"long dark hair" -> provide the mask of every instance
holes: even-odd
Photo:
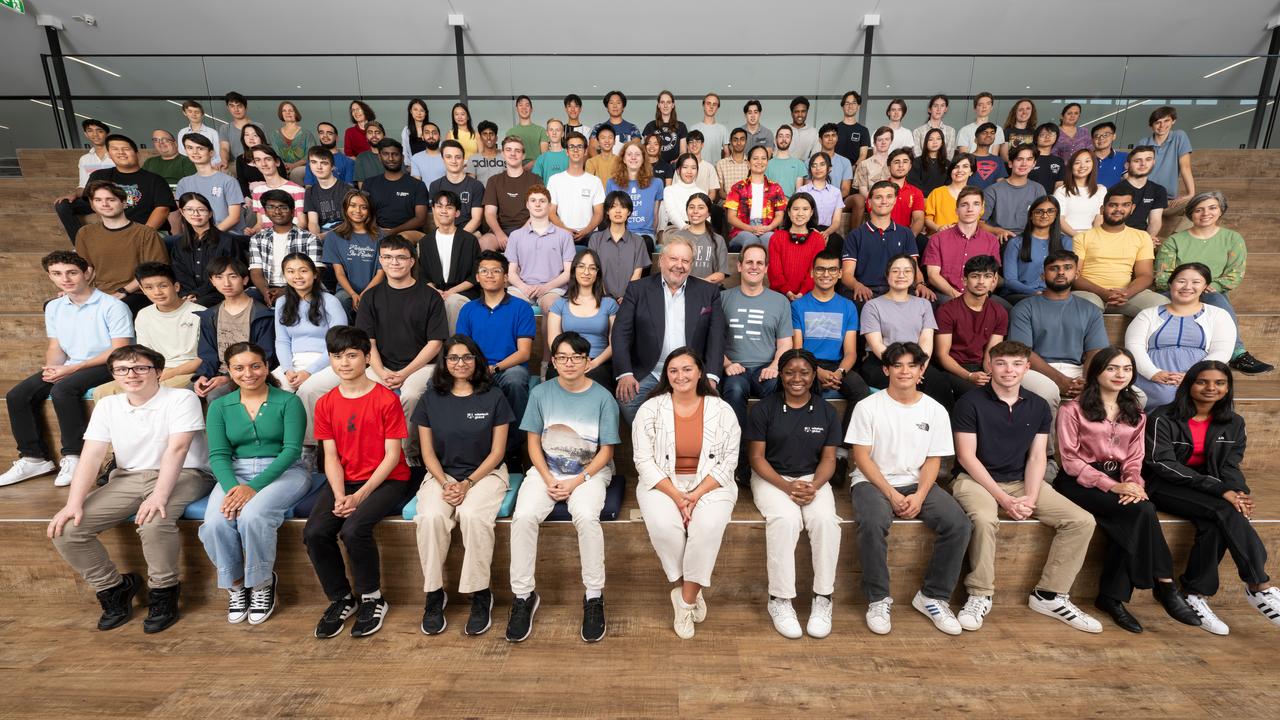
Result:
[[[804,201],[809,204],[811,212],[811,217],[806,230],[811,232],[818,223],[818,212],[816,204],[811,194],[807,192],[795,192],[789,200],[784,213],[782,221],[778,227],[783,230],[792,231],[793,225],[789,215],[790,211],[797,201]]]
[[[323,327],[327,319],[323,299],[323,290],[320,285],[318,272],[315,264],[311,257],[305,253],[295,252],[285,256],[280,264],[282,269],[290,262],[296,260],[303,262],[311,269],[314,277],[310,295],[310,303],[307,315],[308,322],[318,327]],[[285,326],[296,326],[300,320],[299,313],[299,305],[304,299],[292,285],[286,283],[280,319],[281,324]]]
[[[701,358],[689,346],[682,346],[672,351],[664,362],[662,371],[659,377],[659,382],[646,398],[648,400],[667,394],[671,394],[672,390],[667,372],[672,361],[676,358],[686,356],[692,358],[700,374],[695,389],[696,394],[701,397],[719,395],[712,386],[708,378]]]
[[[1094,157],[1092,148],[1084,148],[1074,152],[1066,162],[1067,166],[1064,173],[1063,185],[1066,194],[1091,197],[1098,191],[1097,173],[1098,171],[1096,155]],[[1074,174],[1073,167],[1077,158],[1087,154],[1092,159],[1092,168],[1089,174],[1085,179],[1083,187],[1077,184]]]
[[[593,250],[589,248],[580,248],[576,253],[571,263],[570,271],[571,275],[569,287],[566,296],[570,304],[576,302],[582,289],[577,280],[576,271],[577,266],[581,263],[584,257],[590,257],[596,265],[597,273],[590,289],[590,293],[599,307],[603,296],[603,269],[599,255]]]
[[[177,205],[180,210],[189,202],[194,200],[205,206],[209,211],[209,225],[204,236],[198,236],[194,228],[184,215],[180,213],[181,231],[182,237],[181,246],[186,252],[194,253],[198,245],[205,242],[215,247],[221,242],[221,233],[214,222],[212,206],[208,199],[202,194],[197,192],[186,192],[179,197]]]
[[[455,334],[445,340],[436,358],[434,371],[432,377],[432,388],[438,395],[447,395],[451,393],[456,381],[448,370],[446,358],[450,349],[456,345],[462,345],[467,348],[467,353],[475,357],[472,374],[468,379],[476,395],[486,392],[492,385],[489,365],[480,347],[469,335]]]
[[[1038,197],[1029,207],[1026,224],[1022,233],[1022,243],[1019,250],[1018,261],[1025,263],[1030,262],[1034,228],[1032,220],[1034,208],[1045,202],[1051,203],[1055,210],[1054,220],[1049,228],[1048,255],[1063,251],[1062,236],[1060,227],[1061,215],[1060,204],[1056,197],[1049,195]]]
[[[1129,359],[1134,368],[1129,384],[1118,393],[1117,402],[1119,410],[1117,419],[1126,425],[1136,426],[1142,418],[1142,408],[1134,388],[1133,380],[1136,376],[1136,362],[1132,353],[1124,347],[1110,346],[1097,351],[1089,364],[1084,387],[1079,396],[1079,403],[1083,417],[1092,422],[1101,422],[1106,420],[1106,410],[1102,401],[1098,377],[1115,358],[1123,355]]]
[[[353,189],[347,192],[343,198],[341,211],[342,221],[334,230],[335,234],[348,241],[355,232],[355,227],[348,217],[348,207],[355,198],[362,198],[365,202],[368,209],[368,216],[365,222],[366,228],[375,241],[381,237],[381,228],[378,227],[372,201],[368,193],[361,190]]]
[[[410,140],[423,140],[418,130],[416,122],[412,114],[412,109],[415,104],[421,106],[424,112],[423,127],[430,121],[429,109],[425,101],[420,98],[413,98],[409,102],[406,108],[407,117],[406,126],[408,128]]]
[[[922,171],[926,169],[932,163],[939,172],[945,172],[949,170],[946,141],[945,136],[942,130],[938,128],[931,128],[926,133],[922,141],[920,158]],[[931,158],[927,148],[930,136],[938,134],[941,143],[936,157]]]
[[[458,102],[451,108],[450,119],[452,136],[455,140],[460,138],[459,131],[459,126],[456,121],[455,113],[458,108],[462,108],[467,114],[467,123],[465,127],[470,135],[475,136],[476,132],[473,128],[473,123],[471,114],[468,106],[464,103]]]
[[[257,356],[264,364],[269,366],[269,362],[265,350],[260,346],[251,342],[244,341],[234,343],[228,346],[224,352],[223,357],[223,362],[229,366],[232,357],[236,355],[248,352]],[[268,372],[265,381],[269,385],[275,387],[280,387],[279,381],[272,373]]]
[[[269,146],[268,136],[260,125],[252,123],[248,123],[240,129],[240,137],[243,150],[242,157],[246,157],[246,161],[251,162],[252,158],[251,150],[255,147],[259,147],[263,145]],[[261,145],[251,147],[245,144],[244,135],[245,137],[245,131],[252,128],[261,140]]]
[[[1190,395],[1190,390],[1200,375],[1207,371],[1215,370],[1225,374],[1228,382],[1227,394],[1215,402],[1210,412],[1210,421],[1214,423],[1226,423],[1234,416],[1234,379],[1230,367],[1225,363],[1214,360],[1203,360],[1193,365],[1185,372],[1183,380],[1176,389],[1174,398],[1170,405],[1172,418],[1185,422],[1197,415],[1197,405]]]

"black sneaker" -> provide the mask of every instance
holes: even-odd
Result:
[[[583,604],[583,618],[581,636],[585,642],[597,642],[605,636],[606,628],[603,596],[595,598],[585,598]]]
[[[349,595],[342,599],[332,602],[326,610],[316,627],[314,635],[318,638],[331,638],[341,633],[345,622],[357,609],[357,602]]]
[[[389,603],[384,597],[373,599],[361,599],[356,615],[356,619],[351,630],[351,636],[356,638],[369,636],[378,632],[381,628],[385,617],[389,609]]]
[[[233,589],[228,591],[229,595],[227,615],[228,622],[232,624],[237,624],[244,621],[248,617],[249,609],[249,597],[250,589],[243,586],[237,590]]]
[[[480,635],[488,631],[491,626],[491,615],[494,602],[492,593],[488,588],[472,594],[472,605],[469,618],[464,629],[465,635]]]
[[[433,635],[441,633],[447,626],[447,621],[443,613],[448,601],[447,593],[443,589],[427,592],[425,608],[421,625],[421,631],[427,635]]]
[[[1248,351],[1229,361],[1229,366],[1233,369],[1245,374],[1251,375],[1268,373],[1274,370],[1274,366],[1259,360],[1253,356]]]
[[[143,624],[144,633],[151,634],[161,632],[174,624],[179,618],[179,606],[180,585],[176,584],[170,587],[150,590],[148,615]]]
[[[116,628],[126,623],[131,619],[133,599],[141,591],[142,581],[139,575],[132,573],[122,576],[121,582],[114,587],[95,593],[103,611],[97,626],[100,631],[104,631]]]
[[[528,638],[532,630],[533,617],[538,609],[540,598],[536,592],[532,592],[529,598],[523,600],[517,597],[513,601],[506,633],[506,639],[510,642],[521,642]]]
[[[274,611],[276,604],[278,576],[274,571],[269,582],[252,590],[248,615],[248,622],[252,625],[260,624],[266,621]]]

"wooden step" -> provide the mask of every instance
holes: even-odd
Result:
[[[1192,153],[1192,168],[1197,181],[1198,189],[1208,189],[1208,185],[1200,188],[1201,182],[1213,182],[1221,179],[1244,178],[1280,178],[1280,150],[1274,149],[1198,149]]]
[[[74,149],[17,149],[18,163],[24,178],[47,178],[68,179],[73,182],[72,188],[79,177],[78,164],[79,159],[87,150],[78,148]],[[153,149],[145,148],[139,151],[139,157],[142,162],[157,154]]]
[[[42,256],[54,250],[73,249],[63,227],[51,208],[43,208],[33,212],[0,213],[0,252],[34,252]]]
[[[1231,207],[1221,221],[1222,226],[1235,230],[1244,237],[1250,254],[1280,252],[1280,212],[1250,211],[1236,212],[1236,208]]]
[[[52,206],[56,199],[74,190],[75,180],[68,181],[57,179],[15,179],[1,178],[0,183],[0,213],[31,213],[46,209],[52,214]]]

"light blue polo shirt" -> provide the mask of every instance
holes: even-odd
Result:
[[[66,296],[52,300],[45,307],[46,336],[57,340],[67,358],[67,364],[83,363],[110,348],[112,339],[135,337],[131,312],[123,302],[95,289],[87,301],[81,305],[76,305]]]
[[[1153,134],[1140,139],[1138,145],[1151,145],[1156,148],[1154,164],[1148,178],[1165,188],[1171,201],[1179,194],[1179,161],[1182,156],[1193,151],[1190,140],[1183,130],[1173,129],[1163,145],[1156,145]]]

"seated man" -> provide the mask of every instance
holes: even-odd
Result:
[[[957,196],[957,223],[937,233],[930,237],[922,258],[931,287],[937,291],[937,304],[942,305],[963,295],[968,261],[979,256],[987,256],[993,259],[1000,257],[1001,247],[995,235],[981,228],[980,223],[983,207],[983,192],[975,187],[964,187]],[[990,298],[1008,310],[1013,309],[1006,301],[993,295]],[[997,263],[996,278],[1000,277]]]
[[[835,253],[823,251],[815,257],[811,272],[814,283],[814,288],[791,304],[793,347],[806,349],[814,355],[818,362],[817,381],[825,399],[842,397],[850,404],[845,419],[853,406],[870,393],[864,380],[853,369],[857,356],[856,350],[859,325],[857,308],[852,301],[836,293],[835,289],[841,272],[839,258]]]
[[[743,250],[737,262],[742,284],[719,293],[727,327],[723,363],[724,372],[720,392],[722,397],[734,410],[741,428],[746,426],[748,398],[764,398],[778,390],[778,358],[792,347],[791,307],[785,296],[764,286],[767,275],[768,251],[764,246],[751,245]],[[747,453],[740,453],[740,466],[747,468]]]
[[[532,304],[538,304],[544,316],[549,314],[551,306],[564,294],[571,277],[570,265],[575,253],[573,236],[566,230],[553,224],[550,219],[551,200],[549,191],[543,185],[533,185],[525,191],[525,203],[529,218],[523,226],[510,232],[505,253],[510,262],[509,277],[511,295]]]
[[[201,364],[198,353],[200,319],[197,313],[203,311],[205,307],[185,298],[172,268],[165,263],[147,262],[138,266],[135,276],[143,292],[152,304],[142,309],[135,319],[136,342],[163,355],[165,359],[165,368],[158,372],[160,383],[166,386],[189,389],[193,374]],[[97,387],[94,391],[94,402],[123,391],[121,384],[114,381]]]
[[[444,176],[445,168],[440,150],[441,135],[439,127],[434,123],[429,121],[423,124],[422,139],[426,146],[423,150],[413,154],[410,159],[410,171],[412,176],[421,180],[426,186]]]
[[[1120,182],[1124,177],[1129,152],[1116,150],[1112,147],[1116,137],[1116,125],[1112,122],[1108,121],[1094,125],[1091,132],[1097,170],[1097,183],[1104,188],[1109,188]]]
[[[1152,181],[1150,177],[1155,161],[1155,149],[1150,146],[1139,145],[1130,150],[1126,159],[1124,179],[1109,187],[1113,191],[1130,191],[1134,206],[1125,223],[1130,227],[1148,232],[1154,237],[1159,235],[1163,225],[1163,215],[1169,204],[1169,196],[1164,187]]]
[[[105,145],[115,166],[102,168],[91,173],[85,185],[87,191],[89,182],[100,180],[114,184],[125,191],[126,197],[124,214],[129,220],[157,231],[166,230],[169,224],[169,214],[177,208],[169,183],[159,176],[140,167],[137,146],[132,139],[120,134],[107,135]],[[90,206],[59,202],[54,207],[74,245],[81,223],[80,216],[96,211]]]
[[[866,615],[867,627],[876,634],[886,634],[891,631],[890,611],[893,600],[890,594],[887,539],[894,518],[923,521],[936,535],[923,586],[913,598],[912,606],[931,619],[938,629],[952,636],[963,633],[948,604],[959,576],[972,525],[952,495],[934,487],[943,457],[954,454],[950,421],[945,408],[918,390],[929,356],[914,342],[890,344],[881,355],[888,382],[887,390],[873,394],[855,407],[844,442],[849,443],[854,467],[851,478],[863,591],[869,605]]]
[[[999,156],[992,148],[999,145],[998,137],[1002,136],[1002,130],[993,123],[987,122],[977,127],[975,135],[975,141],[976,147],[973,152],[973,174],[969,180],[969,184],[984,190],[1008,176],[1004,161]]]
[[[1154,281],[1154,249],[1152,237],[1147,232],[1128,227],[1125,222],[1135,208],[1131,190],[1118,186],[1107,191],[1102,210],[1102,224],[1073,237],[1073,250],[1079,259],[1079,271],[1074,283],[1075,294],[1107,312],[1120,312],[1132,318],[1144,309],[1166,304],[1168,299],[1150,289]]]
[[[78,159],[78,185],[74,190],[58,198],[55,202],[55,212],[63,223],[69,239],[73,242],[81,224],[79,217],[93,213],[84,196],[84,191],[92,172],[100,169],[113,168],[115,164],[106,147],[105,140],[110,133],[110,129],[106,124],[94,119],[87,118],[80,123],[85,139],[89,141],[90,149]]]
[[[934,313],[938,328],[935,334],[933,357],[938,368],[944,372],[954,399],[958,399],[975,388],[986,386],[992,380],[985,364],[987,350],[1004,339],[1008,332],[1009,311],[992,296],[999,273],[999,267],[992,255],[978,255],[967,260],[964,265],[964,291],[958,300],[941,305]]]
[[[602,185],[612,178],[620,159],[614,151],[616,136],[613,128],[604,123],[596,132],[590,142],[594,145],[598,145],[599,151],[587,160],[585,166],[586,171],[599,179]]]
[[[362,152],[355,157],[354,180],[364,190],[365,183],[371,178],[381,175],[384,171],[382,162],[379,155],[378,146],[385,137],[385,130],[379,121],[371,121],[366,124],[365,133],[370,149]]]
[[[1138,141],[1138,146],[1151,147],[1154,151],[1154,160],[1150,175],[1151,181],[1162,187],[1170,198],[1169,209],[1171,213],[1179,213],[1190,198],[1196,195],[1196,188],[1191,166],[1192,147],[1186,132],[1174,128],[1177,118],[1177,111],[1173,106],[1165,105],[1155,109],[1150,113],[1148,122],[1151,133]],[[1179,191],[1185,187],[1185,194]]]
[[[565,142],[569,165],[565,171],[551,176],[547,184],[551,199],[550,218],[553,223],[571,232],[574,244],[586,245],[591,234],[596,231],[604,215],[605,186],[598,177],[587,172],[585,168],[587,141],[580,133],[570,133]]]
[[[294,222],[295,201],[288,192],[279,189],[266,191],[261,198],[264,211],[271,222],[271,227],[265,228],[252,236],[249,242],[249,274],[253,285],[262,300],[269,306],[274,307],[276,300],[284,294],[286,282],[282,266],[283,258],[294,252],[307,254],[318,267],[324,267],[321,242],[317,237],[307,230],[297,226]]]
[[[316,128],[316,136],[319,146],[329,151],[333,157],[332,166],[332,175],[350,186],[355,182],[355,160],[348,156],[338,148],[338,131],[336,126],[329,122],[321,121]],[[316,180],[309,163],[304,173],[304,186],[311,186]]]
[[[50,450],[43,441],[40,425],[41,409],[46,398],[51,399],[60,425],[62,458],[55,486],[70,486],[81,452],[87,420],[83,398],[85,392],[109,381],[112,376],[106,363],[111,351],[131,343],[133,335],[133,325],[128,308],[121,302],[94,288],[91,283],[90,265],[80,256],[70,251],[55,251],[42,258],[42,266],[61,295],[45,304],[44,313],[48,344],[40,371],[21,381],[9,390],[6,396],[10,426],[20,455],[11,468],[0,476],[0,486],[9,485],[52,472],[56,468]]]
[[[722,369],[726,327],[718,286],[689,275],[694,255],[692,241],[676,235],[663,244],[659,261],[660,273],[642,278],[629,284],[612,328],[613,366],[618,378],[616,396],[622,407],[622,415],[630,424],[651,390],[657,386],[666,357],[675,349],[688,346],[701,356],[705,368]],[[707,372],[713,384],[721,381],[720,373]]]
[[[467,303],[459,314],[456,332],[473,338],[482,351],[493,375],[493,383],[501,389],[516,418],[523,418],[529,397],[529,362],[536,330],[535,318],[529,305],[511,296],[507,291],[508,258],[501,253],[487,249],[479,254],[476,266],[476,278],[483,295]],[[509,448],[518,447],[520,433],[512,432],[508,439]]]
[[[839,126],[834,123],[826,123],[819,129],[819,141],[820,145],[814,152],[825,152],[831,160],[828,178],[828,182],[838,187],[843,198],[847,199],[855,190],[852,185],[854,171],[851,161],[836,151],[839,140]],[[838,233],[840,228],[835,228]]]
[[[887,271],[888,259],[899,254],[918,256],[918,247],[914,233],[908,227],[897,224],[891,217],[898,193],[898,186],[890,180],[875,182],[870,191],[868,220],[845,236],[844,240],[841,281],[854,302],[860,305],[888,291]],[[931,300],[935,296],[918,276],[915,293]]]
[[[202,398],[211,401],[237,389],[228,374],[224,358],[226,349],[237,342],[250,342],[264,349],[269,363],[275,365],[275,320],[273,311],[246,293],[250,272],[245,264],[238,258],[223,256],[213,258],[208,264],[208,276],[212,284],[222,297],[220,304],[197,313],[200,320],[198,354],[201,362],[193,376],[193,390]]]
[[[237,181],[229,175],[215,169],[212,163],[213,143],[202,134],[188,134],[183,140],[188,158],[195,168],[194,173],[179,180],[175,192],[179,197],[190,192],[198,193],[208,201],[213,209],[212,222],[221,232],[240,232],[244,226],[241,220],[245,198]]]
[[[77,251],[93,269],[92,282],[96,288],[124,302],[134,315],[151,302],[140,291],[134,272],[141,263],[149,261],[167,263],[169,258],[162,238],[153,228],[129,220],[125,208],[127,195],[124,189],[109,182],[95,179],[90,181],[87,191],[93,209],[101,217],[101,223],[92,223],[81,228],[76,237]]]
[[[457,140],[444,140],[440,146],[441,157],[445,167],[445,174],[428,185],[429,199],[434,203],[438,201],[442,192],[451,192],[458,198],[458,216],[455,220],[455,224],[466,233],[477,236],[483,221],[483,197],[485,189],[483,183],[467,174],[467,166],[464,147]]]
[[[957,616],[962,628],[973,631],[980,629],[993,604],[996,544],[1000,512],[1016,522],[1034,518],[1055,532],[1040,578],[1028,599],[1030,609],[1085,632],[1101,633],[1102,625],[1071,602],[1069,592],[1083,564],[1096,523],[1092,515],[1059,494],[1045,479],[1048,439],[1052,425],[1051,412],[1042,398],[1023,389],[1020,382],[1030,367],[1031,350],[1025,345],[1011,341],[998,343],[990,349],[991,379],[982,390],[967,394],[954,408],[954,441],[957,461],[951,491],[974,525],[969,551],[970,571],[964,582],[970,597]]]
[[[898,148],[889,153],[887,163],[889,178],[898,188],[891,214],[893,221],[899,225],[910,228],[913,235],[918,236],[924,231],[924,210],[925,198],[921,190],[906,180],[911,169],[913,158],[912,152],[907,148]]]
[[[524,226],[529,219],[526,193],[531,187],[540,184],[540,179],[525,167],[525,145],[519,137],[509,136],[502,141],[502,155],[506,167],[505,172],[495,175],[487,182],[483,200],[485,221],[489,231],[479,238],[482,249],[491,250],[505,250],[509,234]]]
[[[492,121],[484,120],[476,126],[479,139],[479,149],[467,158],[468,173],[474,177],[482,186],[486,186],[489,179],[495,175],[503,173],[505,169],[505,160],[498,148],[498,128]],[[483,202],[481,206],[483,213]]]
[[[1008,177],[985,188],[983,192],[984,204],[982,223],[983,229],[994,234],[1002,242],[1023,232],[1026,226],[1028,210],[1033,202],[1046,194],[1043,187],[1029,179],[1029,174],[1034,168],[1037,155],[1033,145],[1023,145],[1010,152]]]
[[[342,631],[346,619],[355,614],[351,637],[366,637],[379,631],[390,606],[381,593],[379,552],[373,529],[382,519],[401,508],[412,494],[409,469],[400,446],[408,434],[404,413],[393,391],[367,377],[371,341],[362,330],[348,326],[331,327],[325,339],[332,369],[341,383],[315,402],[315,438],[323,443],[326,484],[321,488],[304,529],[304,543],[325,595],[331,603],[314,629],[316,638],[332,638]],[[354,593],[348,577],[338,537],[342,540],[354,574]]]
[[[369,194],[377,225],[387,235],[423,230],[427,221],[429,200],[426,186],[423,181],[408,174],[405,170],[402,146],[397,140],[383,138],[376,148],[383,171],[368,178],[363,182],[362,189]]]
[[[148,569],[149,611],[142,630],[157,634],[179,620],[179,558],[182,540],[176,525],[188,504],[211,493],[214,482],[209,470],[205,421],[198,397],[188,390],[162,386],[158,378],[165,366],[163,355],[141,345],[127,345],[111,351],[106,364],[125,392],[97,403],[84,436],[84,461],[75,470],[66,504],[49,522],[47,533],[60,554],[96,593],[103,611],[96,627],[105,631],[124,625],[131,618],[133,599],[142,589],[142,578],[135,573],[121,574],[98,537],[102,532],[126,523],[136,527]],[[96,488],[99,469],[111,448],[116,466],[105,486]]]
[[[316,145],[307,151],[307,172],[312,174],[313,182],[306,187],[303,206],[308,231],[318,237],[322,237],[324,233],[337,227],[343,220],[343,200],[353,188],[334,174],[335,156],[330,150]],[[340,151],[338,155],[345,157]]]
[[[582,579],[585,590],[581,638],[587,642],[596,642],[605,636],[603,589],[605,584],[604,537],[599,521],[613,473],[613,446],[621,442],[618,425],[618,406],[609,392],[586,376],[589,342],[577,333],[567,332],[554,339],[550,347],[558,376],[534,388],[519,428],[527,434],[527,446],[532,467],[520,488],[511,524],[510,577],[514,598],[506,633],[506,640],[519,643],[529,636],[540,599],[535,590],[535,571],[539,526],[559,501],[565,501],[577,532]]]
[[[463,203],[452,190],[440,190],[433,195],[432,208],[435,229],[423,237],[418,244],[419,277],[438,293],[444,305],[450,331],[456,331],[457,317],[465,304],[480,295],[475,283],[475,262],[481,250],[476,235],[456,226]],[[459,151],[445,149],[450,157]]]
[[[157,174],[165,180],[171,187],[176,185],[181,179],[195,173],[195,168],[191,160],[185,156],[184,152],[180,153],[174,137],[169,131],[162,129],[157,129],[152,132],[151,141],[158,154],[145,160],[142,166],[144,170]],[[195,134],[188,134],[183,138],[190,137]],[[199,136],[209,140],[208,136]]]

